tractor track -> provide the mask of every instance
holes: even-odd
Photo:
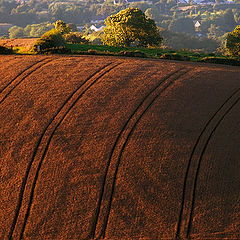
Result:
[[[189,238],[192,225],[194,207],[195,205],[196,191],[199,173],[203,157],[208,145],[216,130],[226,116],[239,101],[240,99],[239,95],[240,87],[229,96],[208,121],[203,128],[201,132],[196,141],[191,153],[186,170],[184,180],[182,194],[181,207],[178,219],[176,234],[176,239],[182,239]]]
[[[125,148],[128,142],[138,123],[150,107],[159,96],[163,92],[170,86],[178,79],[189,72],[192,69],[188,68],[181,68],[164,77],[160,81],[141,101],[125,123],[121,129],[117,137],[111,150],[110,154],[106,168],[102,186],[98,203],[96,211],[96,215],[94,220],[92,229],[90,234],[90,238],[98,239],[105,238],[105,234],[107,226],[110,213],[117,176],[121,158]]]
[[[4,101],[11,92],[25,79],[40,68],[50,62],[54,60],[53,59],[45,58],[32,64],[22,71],[16,76],[1,90],[0,91],[0,104]],[[36,66],[36,65],[40,63],[40,65]],[[27,71],[30,70],[29,72]],[[20,79],[18,78],[21,77]],[[43,62],[44,61],[46,62]],[[31,69],[32,68],[34,69]]]
[[[19,196],[14,218],[9,232],[8,238],[9,240],[13,238],[14,231],[16,228],[17,223],[22,205],[24,194],[31,170],[35,172],[34,178],[33,176],[31,187],[29,199],[27,208],[22,225],[19,239],[22,239],[30,212],[34,196],[34,193],[38,178],[41,166],[49,148],[51,140],[55,132],[70,111],[87,90],[106,74],[121,64],[123,62],[118,62],[114,64],[111,62],[106,64],[102,67],[97,70],[82,83],[64,102],[50,121],[43,131],[34,149],[33,154],[31,160],[28,165],[24,176],[19,194]],[[35,162],[36,168],[33,170],[32,166]],[[36,156],[40,160],[36,164]]]

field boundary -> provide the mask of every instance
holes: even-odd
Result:
[[[104,178],[96,211],[96,216],[91,233],[90,237],[100,239],[105,237],[105,233],[106,231],[112,203],[115,186],[117,178],[118,170],[120,163],[121,157],[128,142],[138,123],[150,107],[159,96],[171,85],[178,79],[179,79],[184,75],[188,73],[191,69],[189,68],[181,68],[163,77],[160,81],[141,101],[125,123],[121,129],[115,141],[110,154],[105,172]]]
[[[22,239],[30,212],[34,196],[34,193],[40,170],[41,166],[49,148],[51,140],[55,132],[60,125],[77,102],[90,87],[106,74],[121,64],[121,62],[114,63],[110,62],[101,67],[97,70],[82,83],[65,101],[52,118],[43,131],[34,149],[33,154],[31,160],[28,165],[22,183],[19,195],[17,206],[15,212],[15,216],[12,223],[9,234],[8,239],[12,239],[14,231],[16,228],[21,209],[24,196],[26,191],[26,187],[29,177],[31,171],[34,176],[29,180],[32,181],[31,187],[27,208],[23,217],[22,224],[23,225],[18,227],[21,228],[20,239]],[[38,158],[38,161],[35,159]]]
[[[240,87],[229,96],[208,121],[203,128],[201,132],[196,141],[191,153],[186,170],[183,185],[181,207],[178,219],[177,226],[176,235],[176,239],[189,238],[192,225],[194,206],[195,206],[196,190],[201,163],[205,152],[210,141],[216,130],[226,116],[239,101],[240,99],[239,95]]]

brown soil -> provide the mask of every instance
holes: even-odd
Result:
[[[227,66],[178,62],[171,61],[91,56],[11,56],[0,56],[0,222],[0,239],[158,239],[240,239],[240,156],[240,68]]]
[[[11,47],[11,46],[14,47],[21,47],[25,48],[26,51],[29,51],[37,40],[39,38],[31,38],[27,39],[0,39],[0,46]]]

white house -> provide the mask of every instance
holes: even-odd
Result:
[[[199,28],[201,25],[199,21],[196,21],[194,25],[196,27],[194,28]]]
[[[186,0],[177,0],[177,4],[187,4],[189,2]]]
[[[105,26],[102,26],[98,28],[94,25],[91,25],[90,28],[92,31],[99,31]]]

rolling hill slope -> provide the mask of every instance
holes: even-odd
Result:
[[[240,68],[236,67],[157,60],[88,56],[11,56],[0,56],[0,210],[0,239],[181,239],[240,239],[240,234],[240,100]]]

